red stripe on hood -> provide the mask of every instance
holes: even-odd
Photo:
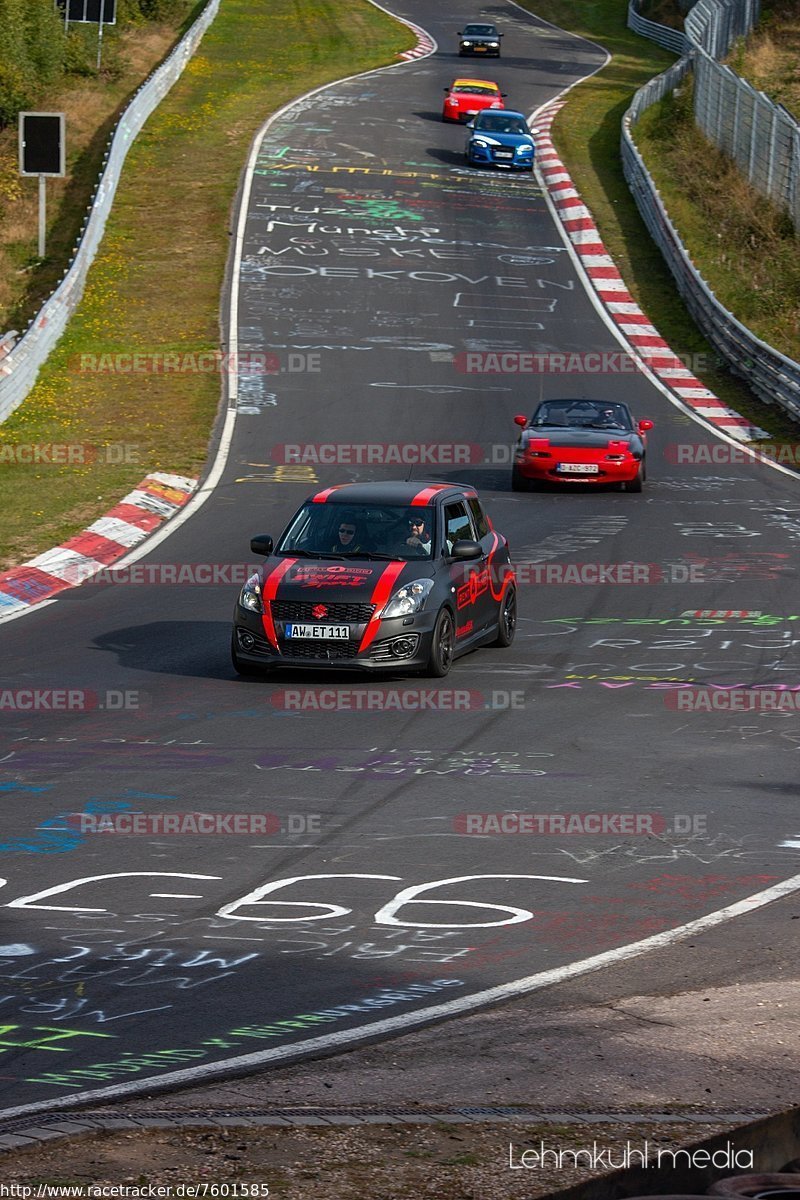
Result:
[[[277,638],[271,612],[271,601],[275,598],[280,582],[283,577],[298,560],[294,558],[286,558],[266,578],[262,587],[262,601],[263,605],[262,624],[267,640],[274,649],[278,650]]]
[[[377,633],[380,623],[380,614],[391,595],[395,582],[406,566],[406,561],[389,563],[382,573],[373,591],[370,602],[375,605],[375,609],[362,638],[359,648],[358,653],[363,653],[372,643]]]

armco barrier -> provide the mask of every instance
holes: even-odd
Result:
[[[138,90],[121,117],[110,140],[93,200],[70,264],[60,284],[41,309],[28,329],[10,351],[0,358],[0,422],[4,421],[23,401],[33,386],[42,365],[62,334],[83,293],[88,271],[101,241],[123,164],[131,145],[147,119],[180,76],[207,29],[217,15],[220,0],[210,0],[201,14],[164,62]]]
[[[674,90],[694,66],[696,87],[698,78],[697,65],[701,56],[705,66],[710,59],[703,48],[695,44],[690,52],[638,91],[623,119],[621,149],[624,174],[641,215],[675,279],[678,290],[697,324],[734,373],[745,379],[754,392],[768,404],[777,404],[792,418],[800,421],[800,365],[759,339],[721,304],[692,262],[667,212],[634,141],[633,128],[642,113]],[[757,16],[756,0],[700,0],[686,19],[687,33],[693,18],[691,40],[702,38],[717,51],[724,53],[746,24]],[[716,26],[710,14],[716,6],[722,11]],[[649,37],[653,33],[633,24],[638,31]],[[629,23],[636,2],[631,0]],[[737,79],[728,69],[712,64]],[[738,2],[738,14],[732,11]]]

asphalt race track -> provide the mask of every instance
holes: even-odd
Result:
[[[441,122],[442,89],[460,75],[493,78],[527,114],[603,63],[602,51],[499,2],[478,10],[408,0],[398,11],[430,31],[440,46],[433,56],[332,86],[296,103],[266,129],[248,200],[237,297],[238,414],[226,467],[209,500],[116,584],[89,584],[0,629],[7,688],[69,691],[66,710],[3,708],[0,727],[3,802],[2,1098],[3,1114],[278,1062],[451,1015],[633,953],[638,943],[796,888],[800,834],[796,818],[800,623],[797,582],[800,494],[795,477],[747,459],[682,411],[642,375],[615,367],[624,352],[592,305],[535,178],[464,167],[464,130]],[[465,481],[479,488],[496,527],[507,535],[519,573],[520,621],[515,645],[469,655],[443,681],[298,673],[240,680],[229,665],[230,618],[254,533],[278,534],[304,497],[339,482],[406,477]],[[509,488],[513,419],[545,396],[619,398],[653,421],[644,494],[568,489],[523,495]],[[582,374],[486,370],[486,353],[585,354],[606,367]],[[503,58],[486,65],[457,58],[455,31],[480,16],[504,29]],[[213,814],[211,834],[186,815]]]

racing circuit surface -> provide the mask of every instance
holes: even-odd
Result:
[[[464,130],[441,123],[442,90],[460,74],[497,80],[514,108],[530,113],[605,60],[602,51],[500,2],[477,11],[410,1],[398,9],[438,39],[434,56],[335,85],[299,101],[269,126],[256,159],[242,249],[236,343],[241,362],[235,431],[223,476],[207,502],[116,585],[88,584],[0,630],[8,687],[70,690],[83,697],[75,711],[2,712],[3,873],[3,1114],[296,1058],[449,1015],[624,957],[637,943],[798,884],[797,774],[800,617],[796,593],[800,498],[796,479],[735,453],[640,375],[612,368],[623,351],[591,303],[535,178],[464,167]],[[238,679],[229,662],[230,619],[254,533],[278,534],[305,496],[340,482],[403,478],[473,484],[518,565],[520,623],[511,649],[483,649],[457,663],[446,680],[288,673],[264,679]],[[525,495],[510,490],[513,417],[544,399],[573,395],[622,400],[653,422],[644,495],[581,488]],[[469,353],[593,354],[607,369],[582,375],[474,371]],[[455,31],[480,15],[504,29],[503,58],[488,65],[457,58]],[[215,814],[212,834],[182,818],[177,833],[164,833],[163,814]],[[148,814],[141,833],[121,833],[132,814]],[[194,582],[174,583],[175,564],[192,565]],[[246,357],[268,354],[270,374]]]

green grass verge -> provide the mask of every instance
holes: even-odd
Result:
[[[553,125],[553,141],[595,219],[603,239],[633,295],[678,355],[702,355],[709,368],[698,372],[704,383],[724,401],[776,436],[796,440],[798,427],[782,414],[760,403],[726,368],[692,320],[675,289],[673,279],[639,215],[624,178],[619,151],[622,118],[637,88],[675,61],[675,57],[626,28],[627,0],[521,0],[523,6],[550,22],[602,44],[612,55],[612,61],[597,75],[575,87]],[[648,170],[657,165],[657,156],[647,155]],[[716,186],[714,174],[706,172],[709,189]],[[690,175],[698,177],[696,161]]]
[[[197,475],[205,461],[209,434],[220,397],[219,374],[108,374],[80,371],[81,356],[133,351],[199,353],[218,347],[220,291],[228,252],[232,201],[251,141],[266,116],[294,97],[325,82],[397,60],[397,54],[415,43],[411,32],[361,0],[271,0],[270,5],[253,5],[251,0],[222,0],[219,13],[185,72],[134,143],[126,162],[104,240],[89,276],[84,299],[26,401],[3,425],[0,440],[0,569],[60,542],[104,511],[152,469]],[[94,462],[79,466],[3,464],[2,446],[52,443],[104,446],[125,443],[136,461],[118,465]]]

